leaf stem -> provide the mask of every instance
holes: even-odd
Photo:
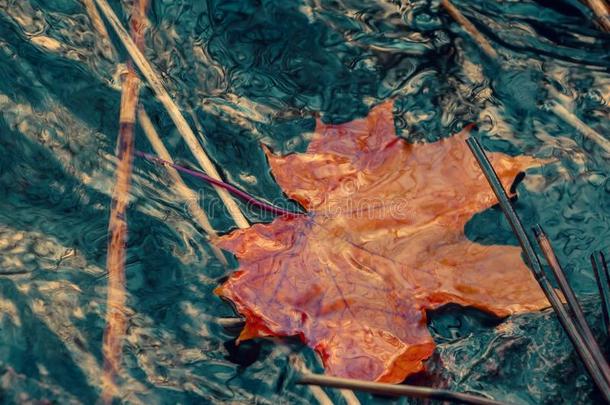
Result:
[[[284,209],[259,200],[248,193],[232,185],[211,177],[202,172],[187,168],[153,155],[136,150],[134,154],[158,165],[169,166],[176,170],[203,180],[208,183],[217,187],[221,188],[238,197],[251,205],[272,213],[279,215],[293,217],[306,215],[305,213],[290,211]]]

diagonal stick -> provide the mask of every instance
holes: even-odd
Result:
[[[487,56],[493,59],[498,59],[498,54],[489,42],[467,18],[448,0],[441,0],[441,4],[450,15],[474,40]]]
[[[307,372],[299,372],[297,379],[297,384],[357,390],[385,396],[403,396],[413,398],[419,398],[427,400],[437,400],[444,403],[449,402],[477,405],[507,405],[509,404],[484,397],[442,389],[401,384],[392,384],[375,382],[345,378],[335,377]]]
[[[113,45],[112,42],[100,15],[95,5],[94,0],[82,0],[89,16],[92,24],[94,28],[100,35],[104,53],[106,57],[112,60],[116,59],[116,50]]]
[[[610,154],[610,141],[602,135],[590,127],[576,116],[559,103],[553,100],[550,104],[550,109],[554,114],[565,122],[570,125],[584,136],[588,138],[597,144],[608,154]]]

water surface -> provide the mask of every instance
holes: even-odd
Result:
[[[599,133],[608,134],[610,79],[609,36],[596,29],[590,13],[579,1],[454,1],[491,42],[500,55],[501,65],[489,61],[434,1],[342,0],[217,0],[153,0],[150,10],[146,53],[194,128],[200,126],[203,144],[228,181],[269,202],[285,197],[271,176],[260,143],[282,154],[304,150],[317,117],[336,124],[365,116],[372,106],[393,96],[397,101],[395,117],[399,134],[411,142],[433,142],[476,120],[480,125],[479,135],[487,149],[550,159],[554,162],[532,173],[519,186],[518,211],[527,225],[542,222],[589,314],[601,332],[599,301],[587,256],[595,249],[610,250],[610,161],[600,148],[547,110],[549,100],[558,100]],[[46,399],[54,403],[94,403],[99,396],[107,277],[105,265],[109,211],[114,174],[120,88],[119,69],[106,42],[95,30],[83,4],[76,0],[0,0],[0,309],[0,397],[6,404]],[[127,262],[128,324],[120,389],[124,403],[312,403],[309,389],[290,384],[288,358],[292,353],[306,358],[310,368],[322,371],[314,355],[296,341],[251,341],[236,348],[233,335],[218,325],[218,318],[235,314],[212,290],[236,267],[224,268],[212,254],[206,237],[171,188],[164,170],[138,160],[134,168],[133,198],[128,215],[130,231]],[[492,395],[495,399],[525,403],[589,403],[597,398],[589,380],[555,318],[548,312],[514,317],[502,322],[470,309],[449,306],[431,315],[430,328],[440,346],[427,374],[414,382]],[[493,208],[475,216],[466,227],[467,236],[480,243],[517,244],[499,210]],[[173,156],[186,163],[195,161],[151,91],[143,88],[142,100]],[[215,210],[211,223],[221,234],[234,226],[225,210]],[[187,180],[200,193],[202,206],[213,206],[218,197],[209,187]],[[250,222],[271,221],[271,215],[251,210],[246,212]],[[130,2],[110,1],[125,23]],[[358,394],[363,402],[410,403]],[[152,150],[141,132],[137,133],[137,149]],[[127,56],[112,34],[121,62]],[[327,391],[335,402],[343,401],[336,391]]]

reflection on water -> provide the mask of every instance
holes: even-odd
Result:
[[[191,123],[204,131],[206,149],[230,182],[270,202],[283,197],[270,174],[260,142],[282,154],[305,149],[317,115],[327,122],[339,123],[365,116],[372,106],[390,97],[396,97],[395,117],[400,135],[413,142],[438,140],[469,122],[478,121],[486,148],[513,154],[526,153],[554,160],[520,184],[518,210],[527,224],[543,223],[574,286],[582,296],[595,293],[595,282],[587,258],[593,249],[610,249],[608,155],[547,109],[548,100],[557,100],[598,132],[607,133],[610,95],[608,38],[591,23],[590,12],[577,0],[504,2],[490,1],[454,2],[488,38],[500,55],[501,65],[490,62],[434,2],[369,0],[229,1],[154,1],[150,5],[146,52]],[[58,403],[93,403],[100,393],[106,286],[105,264],[110,197],[114,177],[120,82],[110,45],[98,34],[81,0],[0,0],[0,340],[0,394],[6,403],[45,398]],[[222,266],[163,170],[138,160],[135,169],[127,256],[128,324],[120,389],[123,400],[136,403],[215,402],[309,403],[313,400],[308,389],[285,383],[288,354],[302,351],[311,368],[320,369],[312,353],[297,343],[256,341],[235,348],[231,335],[218,324],[218,317],[232,316],[233,310],[211,291],[233,270]],[[451,308],[433,315],[431,330],[441,344],[424,383],[493,394],[497,399],[520,402],[590,402],[591,385],[554,318],[547,313],[522,316],[494,326],[474,312]],[[492,209],[477,215],[465,228],[469,237],[481,243],[515,243],[500,212]],[[185,163],[194,160],[150,91],[145,89],[141,97],[173,157]],[[210,219],[217,231],[228,232],[234,224],[224,211]],[[209,203],[219,198],[209,187],[185,179]],[[268,213],[247,211],[250,222],[270,221]],[[110,2],[126,22],[129,2]],[[591,316],[598,317],[598,298],[590,297],[587,307]],[[137,133],[137,149],[152,150],[141,133]]]

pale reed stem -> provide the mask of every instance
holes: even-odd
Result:
[[[109,35],[104,24],[100,15],[95,5],[94,0],[82,0],[89,16],[92,24],[95,30],[100,36],[104,51],[106,57],[112,60],[116,60],[117,52],[113,45]]]

